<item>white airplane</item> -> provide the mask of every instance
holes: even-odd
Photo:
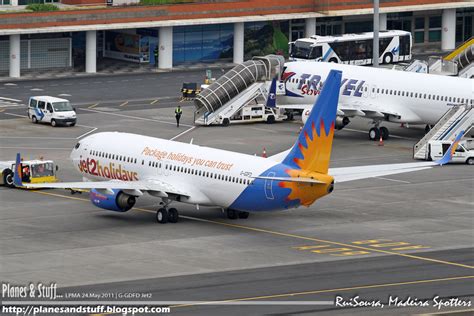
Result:
[[[359,116],[370,119],[375,126],[369,130],[369,139],[378,141],[381,135],[383,139],[389,138],[389,131],[386,127],[380,126],[381,122],[386,121],[413,125],[418,124],[426,124],[426,132],[431,128],[451,106],[466,104],[474,105],[474,80],[463,78],[398,71],[388,69],[319,62],[287,62],[285,66],[278,88],[278,107],[288,109],[298,109],[303,110],[302,117],[304,123],[309,116],[312,106],[320,93],[320,88],[326,80],[331,69],[336,69],[342,71],[344,75],[342,80],[336,125],[336,129],[342,129],[350,122],[349,117]]]
[[[226,209],[228,219],[247,218],[251,212],[284,210],[301,206],[309,206],[318,199],[332,192],[334,183],[422,170],[448,162],[451,156],[447,153],[439,162],[424,162],[329,169],[330,157],[335,126],[336,112],[342,75],[340,71],[332,71],[329,75],[315,109],[310,115],[292,149],[268,158],[260,157],[128,133],[108,132],[94,134],[79,141],[71,152],[71,160],[87,182],[75,182],[36,184],[21,183],[21,154],[17,154],[15,178],[15,184],[33,188],[61,188],[90,189],[90,200],[96,206],[104,209],[121,212],[129,211],[135,204],[136,199],[146,193],[162,200],[156,214],[158,223],[178,222],[178,211],[168,206],[175,201],[201,206],[212,206]]]

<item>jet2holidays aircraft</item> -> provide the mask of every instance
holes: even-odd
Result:
[[[162,200],[156,214],[158,223],[178,222],[178,211],[168,206],[174,201],[201,206],[225,208],[229,219],[247,218],[250,212],[275,211],[311,205],[318,199],[333,192],[334,183],[421,170],[449,162],[451,150],[439,162],[424,162],[329,169],[330,159],[342,73],[334,69],[329,75],[320,97],[292,148],[282,153],[266,158],[140,135],[114,132],[103,132],[88,136],[76,144],[71,153],[73,164],[88,182],[24,184],[28,188],[65,188],[90,189],[90,200],[96,207],[119,212],[126,212],[134,206],[136,199],[146,193]],[[21,186],[21,161],[18,153],[16,164],[15,183]]]
[[[336,129],[343,129],[350,121],[351,117],[358,116],[372,120],[374,126],[369,131],[369,139],[378,141],[381,135],[383,139],[389,138],[389,130],[385,127],[379,125],[384,121],[407,124],[427,124],[426,131],[440,119],[449,108],[455,105],[474,105],[474,81],[470,79],[369,67],[319,62],[286,62],[277,91],[278,97],[278,107],[285,109],[303,109],[302,118],[304,124],[311,109],[320,92],[320,88],[327,79],[330,70],[335,69],[342,71],[344,75],[341,86],[339,103],[336,122]]]

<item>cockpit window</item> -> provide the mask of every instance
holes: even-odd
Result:
[[[74,148],[77,149],[79,148],[81,144],[80,143],[79,141],[75,146]]]

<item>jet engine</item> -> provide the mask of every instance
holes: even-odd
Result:
[[[136,201],[136,197],[125,193],[120,190],[110,190],[114,193],[111,194],[105,193],[100,190],[92,189],[90,192],[90,199],[92,203],[96,206],[100,208],[118,212],[125,212],[131,209],[135,205]]]
[[[345,126],[349,124],[350,122],[349,118],[344,116],[337,116],[336,119],[335,124],[335,128],[338,130],[342,130]]]

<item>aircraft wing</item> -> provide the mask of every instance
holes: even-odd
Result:
[[[45,183],[32,184],[24,183],[21,184],[28,188],[47,188],[70,189],[107,189],[147,191],[161,192],[167,194],[173,194],[185,196],[190,196],[191,194],[185,190],[178,189],[175,187],[165,182],[159,180],[149,179],[150,180],[132,181],[117,181],[119,180],[104,181],[71,182]]]

